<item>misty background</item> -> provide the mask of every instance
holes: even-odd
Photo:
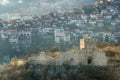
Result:
[[[3,17],[5,17],[5,15],[12,14],[19,14],[17,13],[21,14],[25,14],[23,15],[27,14],[36,15],[40,15],[44,13],[56,11],[59,12],[63,12],[68,11],[74,8],[80,8],[81,6],[91,4],[95,2],[96,1],[100,1],[98,0],[0,0],[0,18]]]

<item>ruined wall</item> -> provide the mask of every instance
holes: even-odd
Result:
[[[58,66],[59,65],[66,63],[73,65],[81,64],[86,65],[90,65],[103,66],[107,66],[108,59],[105,55],[105,53],[101,52],[94,48],[86,48],[82,50],[73,50],[63,53],[59,56],[56,58],[56,62]]]
[[[98,50],[95,45],[95,41],[93,40],[86,40],[85,44],[83,39],[82,42],[83,40],[82,48],[84,47],[83,45],[85,45],[85,48],[81,50],[78,48],[72,49],[66,52],[62,53],[58,56],[55,58],[53,58],[47,55],[45,55],[45,53],[40,55],[40,56],[34,58],[35,63],[38,64],[47,64],[45,65],[53,63],[53,65],[60,65],[64,64],[77,65],[79,64],[88,65],[104,66],[107,66],[108,59],[105,55],[105,53],[98,51]]]
[[[94,53],[94,64],[100,66],[98,65],[103,66],[107,66],[108,64],[108,59],[105,55],[105,53],[101,52],[96,52],[97,54]]]

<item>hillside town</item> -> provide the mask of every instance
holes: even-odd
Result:
[[[0,15],[0,71],[0,80],[120,80],[120,0],[95,0],[94,3],[87,4],[79,8],[74,8],[71,10],[63,12],[61,11],[48,11],[47,13],[40,15],[32,15],[31,12],[26,14],[16,13],[11,14],[7,13],[9,15],[4,18],[1,18],[1,12]],[[14,0],[10,3],[9,0],[1,0],[4,1],[0,4],[5,6],[9,4],[7,3],[14,4],[29,4],[27,0],[18,0],[16,3],[12,3]],[[58,0],[44,0],[47,2],[53,2]],[[36,11],[41,9],[37,9],[33,6],[29,8],[35,9]],[[45,2],[41,0],[36,0],[41,4],[40,2]],[[66,2],[66,3],[69,1],[64,0]],[[24,5],[21,9],[26,6]],[[44,4],[46,6],[49,4]],[[88,1],[91,2],[93,1]],[[38,3],[34,4],[35,5]],[[3,17],[3,13],[2,16]]]
[[[120,4],[119,6],[120,1],[118,0],[107,0],[109,1],[103,0],[101,0],[92,5],[85,6],[79,9],[76,9],[76,8],[68,12],[61,13],[57,12],[49,12],[43,15],[39,16],[25,15],[15,14],[6,20],[4,20],[0,19],[0,38],[1,44],[0,46],[2,47],[0,50],[1,51],[0,55],[1,55],[5,56],[1,58],[6,61],[9,61],[12,56],[13,58],[13,55],[19,56],[24,55],[27,53],[35,53],[38,51],[43,51],[52,46],[59,46],[60,50],[63,51],[72,47],[73,46],[79,46],[79,42],[78,44],[80,38],[95,39],[99,41],[112,43],[113,44],[120,44],[120,26],[119,28],[120,22]],[[1,49],[5,47],[7,48],[7,50]],[[3,45],[7,45],[8,46],[3,46]],[[5,53],[4,55],[2,54]]]

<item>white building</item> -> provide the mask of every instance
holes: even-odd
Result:
[[[39,32],[46,33],[54,31],[54,29],[52,28],[44,28],[40,30],[39,31]]]
[[[69,31],[65,31],[62,27],[61,29],[55,29],[54,31],[55,39],[55,43],[60,43],[62,41],[69,42],[70,40],[70,35]]]
[[[107,32],[109,33],[103,33],[103,41],[109,40],[107,41],[109,42],[114,42],[116,39],[114,34]]]
[[[12,48],[18,48],[18,37],[15,35],[11,36],[10,35],[9,41],[12,46]]]
[[[31,34],[32,36],[31,31],[19,31],[18,34],[18,40],[20,44],[24,44],[29,45],[31,44],[31,36],[32,38]]]

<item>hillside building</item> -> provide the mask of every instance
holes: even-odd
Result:
[[[74,49],[61,54],[60,56],[56,58],[56,63],[57,65],[61,65],[65,63],[73,65],[79,65],[77,64],[88,65],[103,66],[107,66],[108,58],[106,57],[104,52],[99,51],[96,47],[96,41],[95,40],[91,40],[87,39],[88,40],[84,39],[80,39],[80,49]]]
[[[69,42],[70,40],[70,35],[69,31],[66,31],[62,28],[58,29],[55,29],[54,33],[55,37],[55,43],[59,43],[63,41],[65,42]]]
[[[96,41],[94,40],[86,39],[88,40],[84,39],[80,39],[80,48],[78,48],[72,49],[66,52],[61,53],[60,55],[55,58],[50,57],[42,53],[41,53],[39,57],[34,57],[29,59],[31,60],[28,61],[33,61],[33,64],[38,64],[49,65],[47,64],[56,65],[68,64],[71,65],[80,65],[80,64],[84,65],[88,65],[103,66],[107,66],[108,58],[106,57],[104,52],[100,52],[96,47]]]

